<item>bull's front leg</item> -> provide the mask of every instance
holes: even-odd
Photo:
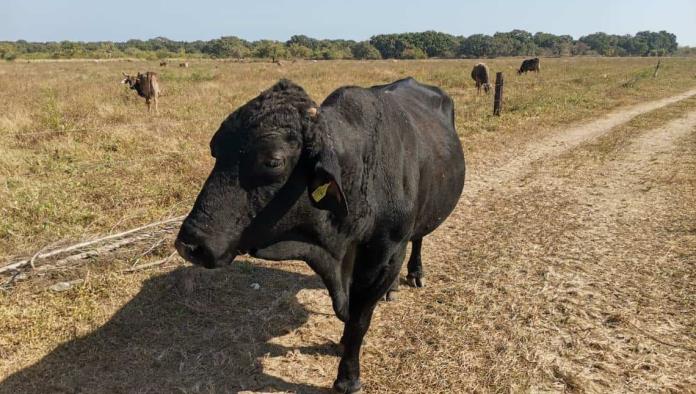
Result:
[[[334,384],[334,390],[340,393],[355,393],[360,392],[362,386],[360,380],[360,352],[364,337],[369,327],[374,309],[379,300],[383,298],[394,282],[398,277],[399,271],[404,259],[405,243],[394,250],[390,257],[366,269],[355,268],[350,294],[349,311],[349,317],[345,325],[341,343],[343,347],[343,354],[339,365],[338,376]]]
[[[344,332],[342,339],[343,349],[343,354],[339,365],[338,376],[334,384],[334,390],[340,393],[355,393],[360,392],[362,386],[360,380],[360,351],[364,337],[369,327],[374,309],[376,305],[377,301],[354,308],[351,306],[350,316],[345,325]]]

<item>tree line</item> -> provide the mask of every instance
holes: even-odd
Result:
[[[489,58],[505,56],[580,56],[585,55],[608,56],[664,56],[678,54],[693,55],[693,48],[679,48],[675,34],[664,31],[655,32],[644,31],[631,35],[613,35],[600,32],[583,36],[576,40],[571,35],[557,35],[540,32],[535,34],[522,30],[513,30],[509,32],[499,32],[492,35],[476,34],[467,37],[432,31],[409,33],[376,35],[365,41],[317,39],[302,35],[295,35],[285,42],[272,40],[249,41],[233,36],[203,41],[176,41],[161,37],[145,40],[82,42],[68,41],[52,42],[0,41],[0,57],[10,61],[16,58],[52,58],[59,59],[82,58],[110,58],[131,57],[151,60],[178,57],[224,58],[242,59],[247,58],[286,59],[291,58],[314,59],[414,59],[437,58]]]

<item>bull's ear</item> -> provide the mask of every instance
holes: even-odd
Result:
[[[313,169],[308,185],[308,191],[310,200],[315,207],[320,209],[332,211],[338,218],[343,219],[348,215],[348,205],[343,190],[341,180],[341,170],[335,153],[330,152],[322,152]]]

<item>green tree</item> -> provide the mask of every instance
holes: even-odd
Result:
[[[353,57],[350,48],[344,47],[335,43],[323,42],[319,48],[314,51],[313,57],[326,60],[349,59]]]
[[[381,55],[379,51],[372,45],[368,41],[363,41],[354,45],[352,49],[352,54],[355,59],[367,59],[372,60],[377,59],[381,59]]]
[[[189,42],[172,40],[165,37],[158,37],[146,40],[130,40],[123,42],[76,42],[72,41],[50,42],[28,42],[24,40],[0,42],[0,58],[16,56],[61,58],[86,57],[103,58],[125,56],[153,59],[179,54],[189,56],[194,55],[219,58],[242,58],[250,56],[273,58],[293,57],[331,59],[370,58],[479,57],[544,55],[558,56],[591,54],[609,56],[658,56],[689,52],[678,47],[675,35],[666,31],[653,32],[643,31],[633,35],[611,35],[600,32],[584,36],[577,41],[567,35],[560,36],[542,32],[533,35],[523,30],[513,30],[509,32],[499,32],[492,36],[476,34],[466,38],[435,31],[375,35],[367,42],[358,43],[351,40],[319,40],[303,35],[294,35],[285,43],[267,40],[251,42],[235,37],[223,37],[207,41],[200,40]]]
[[[307,59],[312,57],[313,51],[309,48],[303,45],[298,44],[294,43],[289,45],[288,48],[289,55],[294,58]]]
[[[573,45],[571,52],[573,56],[578,56],[587,55],[590,50],[591,52],[590,46],[585,43],[581,41],[576,41]]]
[[[395,34],[385,34],[381,35],[378,35],[371,37],[370,42],[380,53],[383,58],[400,58],[403,51],[407,48],[409,44],[401,35]]]
[[[594,51],[599,55],[608,56],[615,56],[617,53],[617,49],[619,40],[618,36],[609,35],[602,32],[598,32],[582,37],[578,40],[586,44]]]
[[[226,37],[223,37],[209,41],[207,45],[202,49],[204,53],[206,53],[213,57],[220,58],[244,58],[250,55],[251,51],[249,42],[234,36],[230,36]]]
[[[7,42],[0,42],[0,58],[1,58],[5,59],[7,54],[16,54],[16,47],[14,44]]]
[[[312,50],[315,50],[319,48],[319,40],[309,37],[305,35],[293,35],[286,43],[287,46],[298,45],[306,47]]]
[[[411,45],[420,49],[427,54],[428,57],[433,57],[450,58],[455,56],[459,42],[454,36],[445,33],[433,31],[428,31],[420,33],[412,33],[409,41]]]
[[[401,57],[401,58],[406,59],[423,59],[427,58],[427,56],[426,52],[419,48],[411,46],[409,46],[402,52]]]
[[[470,58],[484,58],[493,55],[493,40],[491,36],[480,34],[476,34],[464,39],[463,39],[457,52],[458,56]]]
[[[494,33],[491,43],[491,51],[494,56],[512,56],[516,55],[515,50],[515,44],[512,37],[506,33]]]
[[[674,53],[678,48],[676,37],[674,34],[665,31],[655,32],[644,31],[636,34],[636,38],[648,44],[648,53],[645,54],[661,56]]]
[[[275,61],[275,60],[287,58],[289,54],[285,45],[279,42],[270,40],[262,40],[255,43],[253,51],[253,55],[258,58],[269,58]]]

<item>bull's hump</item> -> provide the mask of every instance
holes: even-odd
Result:
[[[396,81],[391,84],[373,87],[378,92],[390,96],[396,100],[405,103],[415,104],[419,107],[417,111],[433,111],[441,116],[443,120],[447,120],[451,119],[453,112],[453,103],[447,94],[437,87],[423,84],[412,78],[410,77]],[[417,108],[409,108],[415,110]]]

